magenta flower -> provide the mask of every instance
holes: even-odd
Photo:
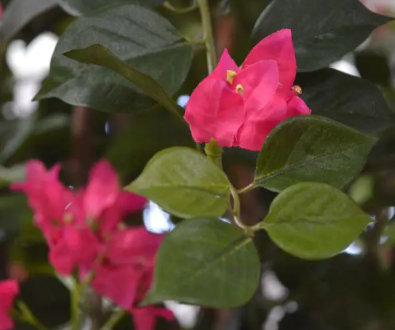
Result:
[[[186,108],[185,119],[189,124],[194,140],[199,143],[208,142],[214,138],[222,147],[239,147],[250,150],[256,151],[260,150],[267,136],[276,125],[292,116],[309,114],[312,112],[298,95],[302,92],[300,86],[293,86],[296,75],[296,63],[291,30],[284,29],[265,38],[251,50],[240,69],[237,66],[226,49],[216,69],[198,85],[192,94]]]
[[[85,189],[76,192],[63,186],[58,179],[59,165],[47,171],[40,161],[30,161],[27,165],[26,182],[12,185],[13,190],[22,191],[26,194],[30,205],[34,212],[35,223],[42,231],[50,247],[49,259],[57,272],[63,275],[70,275],[75,268],[90,269],[98,257],[109,236],[118,231],[118,226],[122,221],[126,214],[142,209],[147,202],[143,197],[121,190],[116,173],[109,163],[105,161],[101,161],[94,166],[90,173],[89,181]]]
[[[96,269],[96,276],[92,284],[93,288],[100,294],[109,298],[116,304],[131,313],[137,330],[154,330],[157,317],[168,319],[173,319],[172,312],[164,308],[153,306],[143,307],[139,307],[139,304],[146,294],[152,282],[153,270],[155,256],[164,235],[157,235],[147,232],[144,227],[133,227],[126,230],[118,232],[108,242],[106,251],[104,254],[104,262]]]
[[[0,281],[0,330],[9,330],[14,328],[14,323],[10,315],[14,302],[15,298],[19,293],[19,287],[17,281],[13,280],[6,280],[4,281]]]

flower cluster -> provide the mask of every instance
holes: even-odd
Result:
[[[0,330],[8,330],[14,328],[14,323],[10,315],[13,305],[15,298],[19,294],[19,289],[17,281],[13,280],[6,280],[4,281],[0,281]]]
[[[306,115],[312,112],[298,95],[302,92],[300,86],[293,86],[296,75],[296,62],[291,30],[285,29],[273,34],[264,39],[253,48],[240,68],[235,63],[226,49],[224,52],[216,69],[205,79],[198,86],[192,94],[186,108],[185,117],[190,126],[194,140],[200,143],[216,139],[219,145],[226,147],[232,147],[236,146],[246,149],[256,151],[260,150],[267,136],[276,125],[290,117],[297,115]]]
[[[148,330],[153,328],[156,317],[172,318],[172,313],[166,309],[155,307],[138,308],[138,305],[150,286],[156,252],[164,236],[147,232],[144,227],[126,227],[122,221],[127,214],[140,210],[145,206],[146,201],[143,197],[121,190],[116,173],[108,162],[101,161],[91,170],[88,183],[85,189],[74,191],[62,185],[58,179],[60,167],[56,166],[48,171],[40,161],[30,161],[27,165],[26,182],[14,184],[12,188],[17,191],[23,191],[27,196],[30,206],[33,210],[35,223],[41,230],[49,246],[49,260],[58,273],[66,276],[78,271],[82,280],[93,275],[92,287],[101,295],[109,298],[119,306],[132,313],[138,330]]]

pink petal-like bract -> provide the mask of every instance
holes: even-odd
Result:
[[[274,33],[263,39],[253,48],[247,56],[243,64],[243,68],[263,60],[274,60],[277,64],[279,72],[280,91],[288,92],[294,83],[297,68],[293,43],[292,38],[292,33],[290,29],[284,29]]]
[[[14,328],[14,323],[10,315],[13,305],[14,301],[16,297],[19,293],[19,289],[18,282],[14,280],[7,280],[3,281],[0,281],[0,330],[10,330]]]
[[[174,319],[174,315],[171,311],[164,308],[154,307],[147,307],[145,308],[140,308],[132,309],[131,312],[136,330],[154,330],[155,328],[157,318],[163,318],[170,321]]]
[[[157,251],[165,235],[154,234],[149,232],[142,226],[139,227],[133,227],[119,232],[113,235],[112,239],[108,243],[107,257],[113,263],[118,265],[123,264],[141,264],[152,265]]]
[[[257,111],[251,112],[248,114],[244,124],[239,131],[237,139],[238,144],[241,148],[256,151],[261,150],[263,144],[270,131],[278,124],[286,119],[287,119],[287,105],[285,100],[278,96],[274,96],[270,103],[265,107]]]
[[[217,80],[210,76],[202,81],[194,91],[191,96],[186,107],[185,118],[189,124],[191,129],[193,138],[197,142],[208,142],[214,137],[221,146],[229,147],[233,146],[235,134],[242,123],[244,115],[242,108],[243,101],[242,96],[232,91],[226,81]]]
[[[288,104],[287,117],[290,117],[300,115],[309,115],[311,114],[311,110],[305,103],[301,98],[295,95],[289,99]]]
[[[117,267],[104,265],[99,267],[96,271],[96,275],[94,280],[92,283],[92,287],[101,295],[110,299],[119,306],[127,310],[131,308],[137,298],[138,292],[139,282],[143,273],[133,268],[133,266],[125,266]]]
[[[90,172],[89,181],[84,193],[84,208],[87,217],[90,217],[95,219],[99,217],[103,210],[113,205],[116,201],[120,190],[117,175],[115,171],[109,162],[102,160],[95,165]]]

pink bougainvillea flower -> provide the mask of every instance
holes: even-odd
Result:
[[[57,272],[63,275],[70,275],[77,267],[81,270],[90,270],[111,236],[119,231],[118,226],[127,214],[144,208],[147,200],[142,197],[122,190],[115,171],[107,161],[100,161],[91,170],[87,186],[83,189],[75,191],[63,186],[58,178],[60,168],[58,165],[48,171],[40,161],[30,161],[27,165],[26,181],[12,185],[13,190],[22,191],[26,194],[30,205],[33,210],[36,224],[42,231],[50,247],[49,259]]]
[[[296,63],[291,30],[283,29],[265,38],[251,50],[240,69],[239,69],[226,50],[224,52],[216,69],[198,85],[192,94],[186,108],[185,118],[189,124],[195,142],[208,142],[215,138],[220,146],[231,147],[237,146],[246,149],[256,151],[260,150],[267,136],[276,125],[290,117],[297,115],[310,114],[311,111],[299,96],[302,89],[298,86],[293,86],[296,74]]]
[[[14,328],[14,323],[10,315],[13,305],[15,298],[19,293],[19,289],[17,281],[13,280],[6,280],[4,281],[0,281],[0,330],[9,330]]]

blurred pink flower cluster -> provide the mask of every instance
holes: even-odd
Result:
[[[7,280],[3,281],[0,281],[0,330],[8,330],[14,328],[14,323],[11,317],[11,311],[14,303],[15,297],[19,294],[19,289],[17,281],[13,280]]]
[[[48,171],[40,161],[30,161],[27,165],[26,181],[12,185],[12,190],[24,192],[34,213],[35,224],[40,228],[49,246],[49,260],[59,274],[67,276],[77,271],[82,280],[92,276],[92,287],[101,295],[109,298],[119,306],[132,313],[138,330],[150,330],[154,325],[156,317],[172,318],[172,313],[166,309],[155,307],[138,308],[138,305],[151,285],[155,255],[164,236],[148,233],[144,227],[128,227],[122,222],[126,215],[141,210],[147,202],[143,197],[122,190],[115,171],[107,161],[101,161],[92,168],[86,188],[75,191],[62,185],[58,178],[60,166],[56,166]]]

